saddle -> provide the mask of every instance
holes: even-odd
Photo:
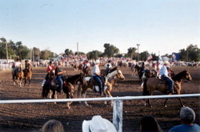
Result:
[[[92,76],[90,80],[89,79],[89,84],[93,86],[93,90],[96,92],[98,92],[96,88],[95,90],[95,86],[98,86],[98,84]],[[103,86],[102,86],[104,90],[104,87],[105,83],[104,85],[105,79],[103,78],[101,79]]]
[[[50,85],[53,86],[58,87],[58,80],[57,82],[56,77],[52,78],[54,79],[50,79]]]

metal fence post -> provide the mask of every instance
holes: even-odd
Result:
[[[123,118],[123,100],[114,100],[113,115],[113,123],[117,131],[118,132],[122,132],[122,126],[123,122],[122,124]]]

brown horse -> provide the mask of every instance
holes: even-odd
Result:
[[[12,73],[12,77],[14,85],[19,84],[20,88],[21,87],[23,78],[24,78],[24,73],[23,75],[22,67],[18,67],[18,68],[13,69]],[[18,80],[18,81],[17,82],[17,80]]]
[[[165,94],[167,94],[169,89],[168,86],[169,85],[165,83],[161,83],[161,81],[159,79],[155,78],[150,78],[145,81],[143,91],[143,95],[153,95],[153,93],[156,89],[157,90]],[[176,94],[180,94],[181,92],[182,87],[181,84],[182,86],[182,81],[183,79],[192,80],[192,78],[188,70],[185,70],[173,76],[172,79],[174,82],[174,91]],[[151,105],[150,100],[148,99],[147,98],[145,105],[148,104],[150,107]],[[166,99],[164,103],[164,106],[167,107],[166,104],[168,99]],[[180,98],[179,99],[180,103],[183,107],[183,104]]]
[[[30,85],[32,77],[32,68],[30,64],[23,70],[24,76],[24,86],[27,82],[28,80],[28,87]]]
[[[101,77],[105,79],[102,80],[105,80],[104,91],[103,91],[107,98],[108,97],[112,97],[111,92],[113,88],[113,86],[117,80],[124,80],[125,78],[122,72],[118,67],[115,67],[111,69],[107,76],[103,77],[105,76]],[[87,82],[87,83],[83,85],[81,86],[83,87],[79,87],[78,92],[79,97],[81,97],[85,98],[86,96],[86,92],[88,88],[91,88],[93,91],[98,92],[99,92],[99,88],[96,82],[92,81],[93,80],[92,77],[87,77],[85,78]],[[84,103],[88,106],[87,102]]]

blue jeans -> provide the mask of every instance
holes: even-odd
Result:
[[[101,94],[102,93],[102,89],[103,85],[101,80],[101,76],[93,76],[94,79],[97,83],[99,87],[99,93]]]
[[[162,75],[162,78],[168,82],[169,86],[169,92],[172,92],[173,91],[174,83],[172,79],[164,75]]]
[[[59,85],[58,92],[61,92],[63,88],[63,77],[61,76],[57,76],[56,79],[57,80]]]

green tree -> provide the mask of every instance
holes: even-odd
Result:
[[[182,49],[179,51],[180,55],[180,60],[185,61],[194,61],[192,60],[196,61],[200,61],[200,50],[197,46],[197,45],[190,44],[186,49]]]
[[[140,53],[140,60],[146,61],[148,57],[149,54],[148,51],[144,51]]]
[[[101,57],[102,53],[102,52],[95,50],[87,53],[87,58],[90,59],[95,59],[95,60],[99,58],[100,55]]]
[[[51,59],[49,58],[54,58],[55,56],[54,57],[55,53],[51,52],[50,50],[46,49],[47,50],[42,50],[40,53],[40,58],[46,60]]]
[[[68,49],[65,49],[65,54],[68,55],[73,55],[73,51]]]
[[[138,50],[134,47],[130,47],[128,50],[128,51],[126,56],[131,58],[134,59],[136,58],[136,50]]]
[[[83,52],[75,52],[75,55],[85,55],[85,53]]]
[[[105,43],[104,46],[105,49],[103,55],[107,56],[108,57],[113,57],[114,55],[119,53],[119,49],[114,46],[109,44],[110,43]]]
[[[33,47],[32,51],[33,55],[33,59],[36,60],[40,60],[40,49],[35,47]]]

